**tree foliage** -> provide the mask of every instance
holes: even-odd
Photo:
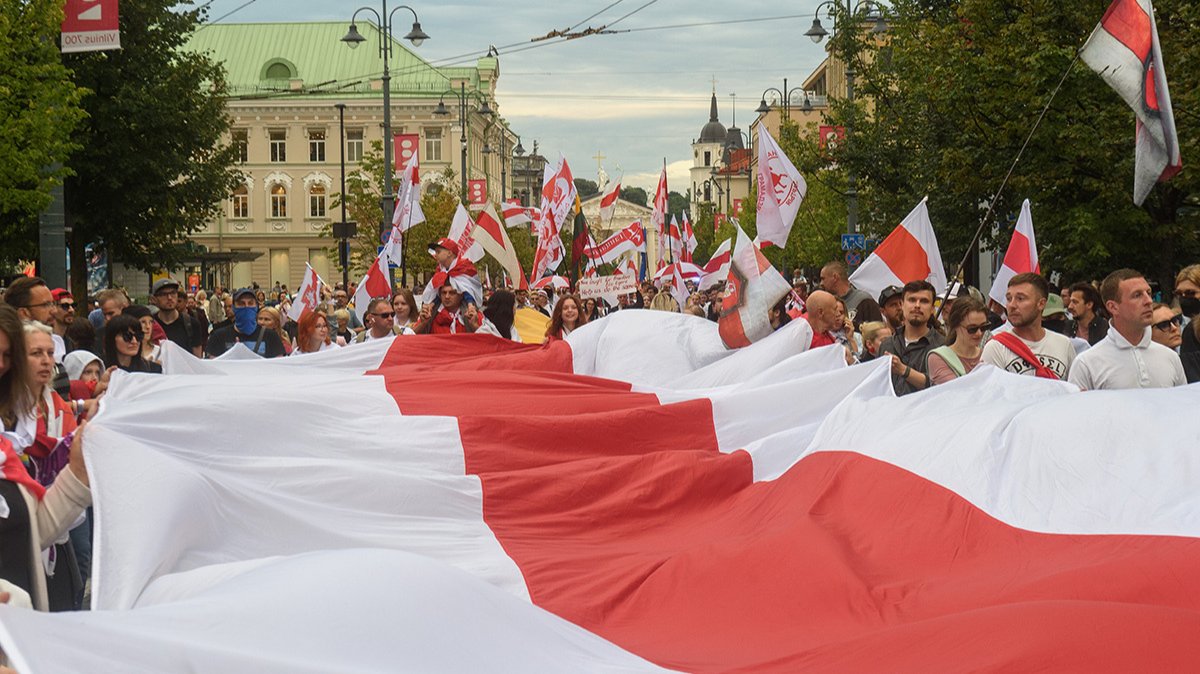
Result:
[[[894,0],[889,15],[890,31],[885,39],[871,42],[849,30],[835,35],[832,47],[858,71],[856,102],[834,101],[830,118],[852,131],[830,159],[858,174],[862,225],[869,234],[885,234],[926,194],[941,249],[951,268],[961,259],[983,213],[1040,114],[1075,55],[1108,6],[1109,0],[1063,3],[1040,0],[961,0],[954,2]],[[1132,265],[1165,282],[1173,271],[1200,256],[1198,174],[1187,171],[1156,188],[1142,209],[1131,203],[1134,156],[1133,113],[1097,75],[1079,61],[1067,76],[998,201],[996,226],[984,228],[984,245],[1005,249],[1022,199],[1031,199],[1043,271],[1058,270],[1069,280],[1099,278],[1113,268]],[[1197,110],[1200,100],[1200,6],[1190,0],[1158,0],[1155,9],[1185,164],[1200,151]],[[837,25],[849,25],[848,17],[841,16]]]
[[[62,164],[77,146],[72,139],[72,131],[85,115],[78,104],[84,92],[71,82],[55,40],[63,18],[62,3],[51,0],[0,0],[0,78],[0,264],[8,265],[37,256],[37,217],[50,203],[50,189],[61,182],[66,172]]]
[[[619,195],[621,199],[645,207],[648,203],[648,194],[645,189],[637,187],[629,187],[623,186]]]
[[[78,149],[70,156],[69,167],[75,173],[66,186],[73,282],[79,288],[85,275],[84,245],[95,242],[104,245],[112,259],[147,271],[174,266],[181,249],[178,244],[212,218],[240,178],[235,166],[235,148],[222,142],[230,123],[225,107],[226,86],[223,67],[208,56],[183,49],[187,39],[205,17],[205,10],[178,10],[171,0],[126,0],[121,3],[121,50],[65,55],[76,83],[92,92],[82,102],[89,116],[76,135]]]
[[[582,199],[586,199],[599,193],[599,187],[596,181],[582,178],[575,178],[574,182],[578,195]]]

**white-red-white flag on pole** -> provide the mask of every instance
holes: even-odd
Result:
[[[621,183],[619,179],[612,190],[601,198],[600,209],[600,220],[601,224],[612,221],[621,190]]]
[[[724,280],[728,277],[731,260],[731,253],[732,239],[726,239],[719,246],[702,269],[703,273],[699,283],[699,289],[704,290]]]
[[[629,252],[639,252],[644,242],[644,230],[639,220],[635,221],[625,228],[615,233],[596,246],[590,247],[585,251],[587,257],[597,264],[604,264],[614,262],[622,255]]]
[[[758,168],[757,235],[756,242],[760,247],[775,246],[781,247],[785,246],[799,208],[807,192],[806,181],[774,140],[764,124],[760,123],[758,131],[759,143]]]
[[[559,236],[560,230],[576,200],[577,191],[566,159],[560,154],[559,161],[553,166],[547,165],[544,171],[541,207],[541,216],[535,224],[537,242],[530,278],[531,284],[541,278],[545,273],[556,271],[566,255]]]
[[[682,261],[689,262],[693,262],[693,254],[698,246],[698,242],[687,212],[682,213],[682,224],[683,250]]]
[[[989,298],[995,301],[1002,306],[1006,304],[1006,294],[1008,281],[1018,274],[1030,272],[1040,273],[1040,268],[1031,214],[1030,202],[1027,198],[1023,203],[1017,223],[1003,261],[989,292]]]
[[[474,238],[474,233],[476,224],[465,207],[459,202],[447,237],[457,243],[461,255],[474,263],[483,257],[485,251]]]
[[[657,236],[658,244],[658,255],[660,263],[667,257],[669,233],[667,229],[667,219],[668,191],[666,169],[664,165],[652,204],[652,210],[650,223]]]
[[[675,216],[672,214],[668,228],[668,242],[670,246],[672,261],[677,262],[682,260],[683,250],[684,248],[679,225]]]
[[[512,278],[520,278],[522,287],[527,287],[520,262],[505,229],[500,223],[493,206],[489,203],[477,216],[474,234],[475,241],[489,254],[499,262],[503,270]]]
[[[303,279],[294,299],[286,315],[293,321],[299,321],[305,312],[315,310],[320,303],[320,289],[324,284],[310,264],[306,263],[306,268]]]
[[[1136,130],[1135,172],[1133,202],[1140,206],[1156,183],[1168,180],[1181,170],[1182,165],[1178,140],[1154,13],[1151,0],[1114,0],[1080,52],[1080,58],[1099,74],[1132,108],[1137,119]]]
[[[926,196],[903,221],[875,250],[848,279],[852,284],[872,297],[878,297],[882,290],[891,285],[901,286],[913,280],[928,280],[940,293],[948,284],[936,237],[928,213]]]
[[[502,206],[502,214],[506,228],[510,228],[526,224],[540,219],[541,215],[540,209],[535,207],[525,207],[520,202],[514,201],[505,202]]]
[[[772,332],[768,312],[774,305],[790,291],[790,286],[739,226],[736,226],[736,239],[718,321],[719,334],[727,348],[741,348],[766,337]]]
[[[689,294],[685,281],[681,272],[681,263],[677,263],[672,265],[671,281],[667,289],[670,294],[678,302],[681,312],[686,305]]]
[[[402,259],[403,234],[415,226],[425,221],[425,216],[420,204],[421,191],[417,161],[417,154],[414,152],[402,172],[397,187],[397,196],[393,213],[392,228],[387,242],[384,247],[384,252],[392,263],[400,264]]]
[[[639,274],[637,265],[632,258],[627,258],[619,264],[614,272],[614,275],[621,274],[627,274],[638,280]]]
[[[385,253],[380,253],[356,288],[353,298],[355,313],[361,322],[364,315],[368,310],[370,301],[375,298],[391,298],[391,289],[387,257]]]

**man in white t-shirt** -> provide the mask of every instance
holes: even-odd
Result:
[[[1006,292],[1006,311],[1011,331],[994,333],[983,349],[981,361],[1017,374],[1062,380],[1066,380],[1075,357],[1075,349],[1065,336],[1046,330],[1042,325],[1042,318],[1049,294],[1048,284],[1041,275],[1034,273],[1023,273],[1011,277]]]
[[[1153,320],[1153,300],[1150,287],[1141,273],[1131,269],[1120,269],[1109,275],[1102,283],[1100,293],[1106,309],[1112,317],[1107,335],[1079,357],[1072,368],[1069,381],[1086,390],[1146,388],[1165,388],[1187,384],[1180,357],[1173,350],[1152,341],[1150,326]]]

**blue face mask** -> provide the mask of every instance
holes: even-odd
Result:
[[[245,335],[253,334],[257,328],[257,316],[258,310],[257,306],[240,306],[234,308],[234,320],[237,331]]]

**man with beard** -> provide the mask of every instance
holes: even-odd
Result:
[[[983,348],[982,361],[1016,374],[1029,375],[1066,381],[1076,350],[1065,336],[1045,329],[1041,323],[1049,294],[1048,284],[1040,274],[1023,272],[1012,277],[1007,285],[1006,308],[1008,321],[1012,326],[1012,332],[996,332]]]
[[[918,280],[906,283],[901,292],[904,320],[903,328],[882,342],[880,349],[880,357],[890,356],[892,363],[892,377],[894,389],[897,395],[904,395],[929,388],[930,384],[927,361],[929,352],[945,344],[943,336],[931,327],[936,289],[928,281]]]
[[[1091,284],[1084,282],[1072,284],[1067,290],[1067,294],[1063,298],[1066,302],[1067,309],[1073,318],[1066,334],[1086,340],[1089,345],[1094,345],[1106,337],[1109,326],[1102,313],[1103,302],[1098,291]]]

